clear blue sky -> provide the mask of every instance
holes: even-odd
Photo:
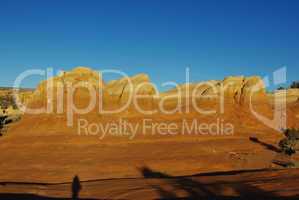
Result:
[[[259,75],[264,76],[285,65],[288,70],[288,81],[299,80],[299,0],[246,0],[191,1],[185,0],[176,1],[158,0],[137,1],[114,0],[108,1],[94,0],[79,1],[49,0],[23,0],[0,0],[0,65],[1,73],[0,86],[11,86],[17,75],[27,69],[52,67],[67,70],[79,65],[89,66],[95,69],[101,69],[114,68],[122,70],[131,75],[142,72],[148,73],[153,81],[157,83],[174,80],[178,82],[184,82],[184,68],[191,64],[191,81],[197,81],[212,79],[221,79],[228,75]],[[33,78],[24,82],[24,87],[35,87],[38,82],[38,78]]]

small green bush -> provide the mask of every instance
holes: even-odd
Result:
[[[279,142],[279,147],[280,147],[282,152],[288,155],[291,155],[295,153],[299,150],[299,130],[295,129],[287,129],[284,131],[284,135],[287,137],[283,139]]]
[[[11,95],[7,95],[3,96],[0,96],[0,107],[1,107],[5,109],[6,109],[10,106],[12,106],[15,110],[17,107],[17,105],[16,105],[14,97]]]
[[[291,129],[287,129],[284,131],[284,135],[288,138],[292,140],[299,140],[299,130],[293,128]]]
[[[290,86],[290,88],[299,88],[299,81],[294,81]]]
[[[278,87],[277,90],[285,90],[285,88],[281,86],[282,87]]]
[[[5,125],[6,116],[0,116],[0,136],[4,135],[3,134],[4,125]]]

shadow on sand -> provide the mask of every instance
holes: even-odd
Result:
[[[248,200],[254,199],[265,200],[278,200],[282,199],[291,200],[299,199],[299,196],[286,197],[282,197],[276,194],[277,191],[266,191],[256,186],[256,181],[245,182],[240,180],[233,182],[224,180],[218,181],[213,179],[209,180],[207,177],[233,175],[242,174],[244,171],[226,172],[221,172],[209,173],[192,176],[172,176],[162,172],[152,170],[148,167],[145,166],[138,169],[145,179],[161,179],[162,182],[156,182],[152,180],[148,182],[149,186],[157,192],[160,200],[181,199],[222,200],[233,200],[237,199]],[[94,200],[96,199],[79,198],[79,193],[82,188],[79,177],[75,176],[72,182],[55,184],[39,183],[25,183],[29,185],[44,185],[48,186],[53,185],[66,184],[71,185],[71,196],[66,198],[50,197],[33,194],[17,193],[4,193],[0,194],[0,200],[74,200]],[[100,181],[102,180],[89,180],[83,182],[93,182]],[[288,190],[287,186],[281,185],[281,189]],[[246,172],[252,171],[253,172],[263,170],[247,170]],[[11,184],[13,183],[0,183],[0,185]],[[267,184],[267,180],[265,180],[264,184]],[[229,196],[225,194],[234,194]],[[133,177],[131,181],[135,181]],[[24,183],[18,183],[21,185]],[[179,191],[180,195],[177,195]]]
[[[163,178],[163,181],[167,182],[168,186],[166,190],[159,185],[151,185],[159,194],[161,199],[167,200],[168,199],[204,199],[211,200],[225,199],[229,200],[234,199],[241,199],[245,200],[258,199],[276,199],[287,199],[292,200],[299,199],[299,196],[291,197],[283,197],[278,196],[273,192],[265,191],[250,184],[239,182],[233,185],[225,182],[217,183],[217,182],[205,184],[201,183],[198,179],[194,180],[194,178],[190,177],[174,177],[164,173],[152,170],[147,167],[143,167],[139,169],[145,178],[156,178],[158,179]],[[225,191],[234,191],[236,195],[234,196],[229,196],[221,195]],[[174,191],[182,191],[188,196],[179,197]],[[169,186],[174,189],[170,190],[169,191]]]

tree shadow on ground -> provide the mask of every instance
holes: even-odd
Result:
[[[240,199],[249,200],[258,198],[263,200],[270,199],[287,199],[292,200],[298,199],[299,196],[293,197],[283,197],[278,196],[273,192],[265,191],[251,184],[239,182],[234,184],[230,183],[220,182],[215,182],[206,184],[202,183],[197,179],[195,181],[194,177],[174,177],[164,173],[152,170],[147,167],[143,167],[139,169],[145,178],[163,178],[163,181],[166,181],[167,183],[174,190],[165,189],[159,185],[151,185],[153,189],[155,189],[159,195],[161,199],[165,200],[170,199],[208,199],[206,200],[214,199],[212,200],[225,199],[223,200]],[[231,196],[221,195],[225,191],[233,191],[237,195]],[[186,195],[183,197],[178,196],[175,191],[183,191]]]
[[[265,191],[257,186],[261,184],[267,184],[274,179],[269,180],[241,181],[243,180],[230,181],[228,175],[238,175],[243,172],[226,172],[205,174],[205,176],[195,175],[197,176],[172,176],[165,173],[153,170],[146,166],[139,169],[144,178],[153,179],[162,179],[158,183],[154,180],[148,182],[153,189],[158,193],[159,197],[158,199],[168,200],[173,199],[193,199],[222,200],[220,199],[228,200],[241,199],[245,200],[258,199],[265,200],[269,199],[279,200],[277,199],[295,200],[299,199],[299,196],[285,197],[278,196],[277,190]],[[4,193],[0,194],[0,200],[64,200],[79,199],[79,192],[81,189],[80,178],[75,176],[72,182],[67,183],[68,185],[72,184],[71,189],[72,197],[60,198],[62,197],[50,197],[27,193]],[[221,179],[209,179],[209,177],[218,176],[218,175],[227,177],[228,181]],[[291,191],[287,185],[281,185],[280,191],[287,190]],[[29,185],[59,185],[57,184],[49,184],[27,183]],[[82,200],[96,200],[94,199],[80,198]],[[100,180],[91,180],[95,182]],[[83,181],[87,183],[91,181]],[[10,183],[2,183],[4,185]],[[58,183],[62,185],[66,183]]]
[[[281,149],[280,149],[275,146],[271,144],[269,144],[259,140],[258,138],[254,137],[250,137],[249,140],[253,142],[261,145],[267,149],[273,151],[277,153],[281,153]]]

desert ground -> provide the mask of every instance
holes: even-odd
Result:
[[[254,134],[259,139],[254,142],[246,135],[227,137],[209,137],[205,138],[189,137],[159,138],[140,139],[129,142],[125,140],[105,141],[100,141],[96,138],[79,139],[71,136],[60,137],[58,142],[56,136],[34,137],[3,138],[1,142],[1,168],[0,199],[66,199],[71,198],[71,184],[74,176],[79,176],[81,185],[80,198],[85,199],[173,199],[186,198],[195,199],[202,198],[209,199],[213,198],[228,199],[243,197],[249,199],[255,196],[277,199],[282,198],[297,199],[299,194],[298,185],[299,177],[297,169],[286,169],[272,161],[286,159],[280,154],[274,137],[266,137],[261,134]]]

